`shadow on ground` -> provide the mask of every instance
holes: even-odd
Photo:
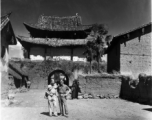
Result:
[[[152,108],[144,108],[146,109],[142,109],[144,110],[152,112]]]
[[[49,116],[49,112],[42,112],[41,114],[48,116]]]

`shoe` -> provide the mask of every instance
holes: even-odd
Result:
[[[53,116],[58,117],[58,115],[55,115]]]
[[[68,114],[63,115],[66,117],[68,117]]]
[[[62,114],[60,113],[56,114],[59,116],[62,116]]]

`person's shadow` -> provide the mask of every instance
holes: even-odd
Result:
[[[144,110],[152,112],[152,108],[144,108],[146,109],[142,109]]]
[[[50,112],[42,112],[41,114],[48,116],[50,116],[49,113]],[[62,114],[58,113],[58,116]]]
[[[49,112],[42,112],[41,114],[48,116],[49,116]]]

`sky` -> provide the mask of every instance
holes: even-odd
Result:
[[[20,35],[25,36],[29,36],[28,32],[25,27],[24,28],[23,22],[30,23],[37,23],[38,19],[39,16],[43,14],[47,16],[54,16],[52,15],[61,16],[72,16],[76,14],[77,12],[82,18],[82,23],[88,25],[86,24],[100,23],[107,24],[109,28],[109,33],[107,34],[110,34],[114,36],[121,33],[125,32],[143,25],[149,23],[151,20],[151,0],[1,0],[1,10],[2,14],[12,11],[12,14],[10,18],[13,28],[14,31],[16,36]],[[10,49],[10,56],[17,57],[22,57],[21,45],[18,42],[17,46],[11,46]]]

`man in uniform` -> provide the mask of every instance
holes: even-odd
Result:
[[[70,88],[66,85],[65,86],[64,82],[62,78],[60,81],[60,83],[58,87],[58,92],[59,96],[57,97],[59,97],[59,101],[60,111],[62,115],[68,117],[68,112],[67,101],[66,96],[71,92]]]

